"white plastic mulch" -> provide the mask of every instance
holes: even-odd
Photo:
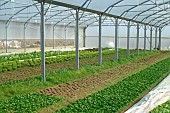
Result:
[[[157,106],[162,104],[169,100],[170,100],[170,73],[168,77],[167,77],[153,89],[145,96],[138,102],[134,105],[128,110],[124,113],[148,113]]]

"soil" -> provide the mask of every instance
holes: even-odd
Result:
[[[67,99],[70,100],[74,101],[78,99],[83,98],[99,90],[101,90],[107,87],[116,83],[117,82],[122,80],[133,73],[136,73],[137,70],[138,72],[143,69],[150,65],[163,59],[167,58],[167,53],[162,54],[158,54],[144,58],[135,62],[123,65],[113,68],[114,69],[104,71],[97,74],[91,75],[93,76],[83,78],[70,82],[45,89],[40,91],[40,93],[42,93],[48,95],[60,97],[67,100]],[[47,108],[40,111],[40,112],[45,110],[45,111],[50,109],[51,108]],[[57,110],[61,108],[62,107],[56,107],[55,110]],[[108,84],[109,82],[109,85],[105,85]],[[53,108],[54,110],[54,105]]]
[[[32,78],[38,76],[42,75],[41,74],[41,66],[36,66],[38,67],[23,67],[16,70],[4,72],[2,73],[0,73],[0,84],[2,84],[6,82],[12,82],[12,81],[24,79],[28,78]],[[58,63],[46,64],[46,71],[48,72],[52,72],[56,70],[58,70],[64,68],[75,68],[75,60],[71,60],[73,61],[67,61]],[[86,65],[95,65],[98,61],[98,57],[92,57],[94,58],[90,58],[80,59],[80,67]],[[113,59],[113,55],[104,55],[103,58],[105,60],[109,60]]]

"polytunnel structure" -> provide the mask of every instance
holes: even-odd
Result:
[[[161,113],[170,111],[170,40],[170,0],[0,0],[0,113],[29,113],[96,113]]]
[[[150,28],[150,49],[152,52],[152,41],[153,29],[155,32],[155,48],[161,49],[161,32],[162,28],[163,28],[169,24],[169,11],[170,0],[135,0],[131,1],[127,0],[107,0],[103,1],[93,0],[50,0],[25,0],[24,2],[21,0],[0,0],[0,20],[6,24],[4,26],[6,30],[5,38],[6,42],[6,52],[8,52],[7,42],[8,38],[8,28],[11,22],[15,21],[23,23],[24,35],[25,40],[25,34],[28,24],[33,23],[39,23],[41,27],[40,37],[41,41],[41,47],[43,74],[43,79],[45,79],[45,56],[44,51],[45,53],[44,40],[45,39],[44,32],[45,34],[44,27],[45,24],[51,24],[53,27],[53,40],[54,38],[54,32],[57,25],[74,26],[75,28],[75,36],[76,58],[76,69],[79,69],[79,28],[81,27],[84,33],[83,40],[87,37],[85,36],[86,28],[90,26],[99,26],[99,32],[98,36],[99,40],[98,44],[99,52],[99,65],[103,64],[102,63],[102,51],[101,47],[102,37],[101,30],[102,32],[102,26],[106,25],[107,26],[115,26],[115,59],[118,59],[118,51],[117,53],[118,45],[118,26],[127,26],[127,54],[129,54],[129,46],[130,30],[131,26],[136,26],[137,39],[136,44],[136,52],[137,56],[139,52],[139,28],[142,27],[144,28],[144,53],[146,50],[146,30]],[[157,44],[157,37],[159,40],[158,39],[159,44]],[[85,40],[82,44],[85,45]],[[157,32],[160,34],[157,36]]]

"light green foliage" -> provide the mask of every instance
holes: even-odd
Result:
[[[150,112],[151,113],[170,113],[170,100],[165,103],[161,105],[160,105]]]

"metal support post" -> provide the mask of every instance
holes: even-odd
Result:
[[[152,30],[153,30],[151,26],[150,31],[150,52],[152,52]]]
[[[102,38],[101,40],[102,36],[101,38],[102,27],[101,22],[102,24],[102,17],[103,16],[99,15],[99,60],[98,58],[99,65],[102,65],[102,49],[101,44],[102,40],[101,42]]]
[[[130,21],[128,22],[127,31],[127,56],[131,55],[130,54]]]
[[[158,30],[156,26],[155,33],[155,49],[157,49],[157,34]]]
[[[118,19],[116,17],[115,22],[115,59],[117,62],[118,58]]]
[[[41,2],[41,24],[40,28],[41,28],[40,32],[41,38],[41,64],[42,76],[42,80],[45,81],[46,81],[45,68],[45,44],[44,33],[45,35],[44,26],[44,4],[45,3]]]
[[[139,24],[137,24],[137,40],[136,51],[136,55],[139,55],[139,31],[140,27],[139,29]]]
[[[76,68],[78,71],[79,67],[79,10],[76,10],[76,35],[75,39],[76,53]]]
[[[26,26],[24,24],[24,52],[26,52]]]
[[[87,27],[84,27],[83,30],[83,47],[86,47],[86,31]]]
[[[7,44],[8,40],[8,24],[6,24],[5,28],[6,26],[6,36],[5,34],[6,38],[6,48],[5,46],[6,50],[6,54],[8,51],[8,42]]]
[[[161,28],[159,28],[159,47],[158,47],[160,51],[161,49],[161,37],[162,39],[161,34]]]
[[[146,32],[147,29],[145,24],[144,29],[144,54],[146,54],[146,37],[147,39]]]
[[[53,26],[53,49],[55,49],[55,26]]]
[[[64,31],[64,48],[66,48],[67,44],[66,46],[67,40],[66,42],[67,36],[67,28],[65,26]]]

